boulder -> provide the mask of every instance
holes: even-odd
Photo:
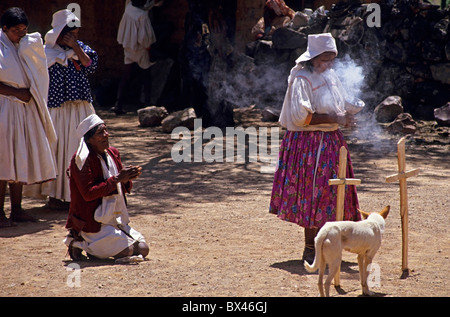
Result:
[[[450,63],[440,63],[438,64],[430,65],[430,69],[432,74],[433,79],[442,83],[450,85]]]
[[[395,120],[397,116],[403,112],[402,100],[400,96],[389,96],[384,100],[376,107],[374,111],[375,117],[378,122],[386,123]]]
[[[416,132],[416,128],[417,124],[409,113],[402,113],[397,116],[395,120],[387,126],[387,130],[392,133],[409,134],[413,134]]]
[[[196,118],[196,116],[194,108],[186,108],[186,109],[174,112],[170,114],[165,118],[161,121],[162,130],[167,133],[171,133],[176,127],[181,126],[185,127],[189,129],[194,129],[194,121]]]
[[[294,49],[308,46],[307,45],[307,36],[303,33],[294,30],[286,27],[283,27],[276,30],[275,31],[272,36],[273,47],[277,49]]]
[[[298,29],[298,28],[303,26],[307,26],[309,22],[309,17],[306,13],[298,11],[299,12],[296,12],[292,21],[292,26],[294,29]]]
[[[447,104],[439,108],[434,109],[434,116],[439,126],[446,126],[450,127],[450,102],[447,102]]]
[[[279,119],[279,115],[280,117],[281,110],[270,107],[265,107],[262,111],[261,113],[263,122],[277,122]]]
[[[150,106],[138,110],[137,112],[140,125],[144,127],[148,127],[159,126],[163,120],[164,118],[168,116],[168,113],[165,107],[163,107]]]

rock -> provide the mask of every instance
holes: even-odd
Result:
[[[450,27],[450,20],[447,18],[443,19],[442,19],[432,26],[432,37],[439,41],[444,41],[446,40],[448,35],[448,31]]]
[[[262,121],[267,122],[277,122],[279,118],[281,110],[272,108],[271,107],[267,107],[263,109],[261,113],[262,117]]]
[[[276,53],[274,49],[272,49],[272,45],[273,45],[272,41],[262,40],[259,41],[258,40],[254,51],[254,61],[256,65],[273,64],[276,59]]]
[[[393,121],[399,114],[403,113],[402,99],[398,96],[389,96],[375,108],[374,112],[376,120],[379,122],[383,122],[385,123]]]
[[[387,126],[387,130],[392,133],[409,134],[413,134],[416,132],[416,128],[417,124],[409,113],[402,113],[397,116],[395,120]]]
[[[272,38],[273,47],[277,49],[294,49],[307,46],[307,36],[303,33],[294,30],[286,27],[279,28],[273,33]]]
[[[171,133],[176,127],[181,126],[185,127],[189,129],[194,129],[194,121],[196,118],[195,110],[192,108],[186,108],[186,109],[174,112],[170,114],[165,118],[161,121],[162,130],[167,133]]]
[[[423,59],[428,61],[437,62],[441,61],[443,57],[443,51],[440,43],[431,40],[427,40],[423,42],[422,47],[422,53]]]
[[[141,126],[146,127],[159,126],[163,120],[164,118],[168,116],[168,113],[165,107],[162,107],[151,106],[144,108],[140,109],[137,111],[139,122]]]
[[[450,63],[440,63],[438,64],[430,65],[430,69],[432,74],[433,79],[442,83],[450,85]]]
[[[434,115],[435,119],[440,126],[446,126],[450,127],[450,102],[447,102],[447,104],[439,108],[434,109]]]
[[[296,12],[292,21],[292,27],[296,29],[297,29],[300,27],[308,25],[309,20],[309,16],[305,13],[299,11],[297,12]]]

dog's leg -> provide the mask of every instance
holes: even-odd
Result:
[[[335,250],[340,250],[339,261],[336,270],[337,271],[333,274],[334,278],[334,285],[336,289],[339,289],[340,287],[340,277],[341,269],[340,271],[342,259],[342,245],[339,243]]]
[[[320,257],[320,258],[315,259],[318,261],[319,269],[319,278],[318,283],[319,293],[321,297],[324,297],[325,295],[324,290],[323,279],[326,267],[326,262],[322,254]],[[317,256],[317,253],[316,254]]]
[[[326,264],[321,258],[319,261],[319,276],[318,283],[319,293],[321,297],[323,297],[325,296],[324,291],[323,282],[323,278],[326,266]]]
[[[362,260],[363,261],[362,268],[360,266],[360,272],[361,279],[362,291],[364,295],[365,295],[371,296],[375,294],[369,290],[368,283],[367,284],[368,274],[367,270],[368,266],[372,263],[373,256],[364,255]],[[358,257],[359,258],[359,254]],[[358,260],[359,263],[359,259]]]
[[[362,287],[362,291],[364,295],[365,286],[367,283],[366,279],[367,279],[365,272],[366,271],[364,261],[365,256],[362,254],[358,254],[357,259],[358,259],[358,263],[360,276],[360,282]]]
[[[340,288],[340,262],[337,268],[336,272],[334,276],[334,284],[335,288]]]
[[[329,297],[329,292],[332,280],[335,278],[336,274],[339,270],[339,269],[341,262],[341,258],[338,258],[331,261],[328,263],[329,272],[325,283],[325,292],[327,297]]]

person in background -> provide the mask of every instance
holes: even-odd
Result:
[[[74,137],[78,124],[88,116],[96,112],[91,102],[93,101],[88,76],[94,73],[98,64],[98,54],[87,45],[78,40],[79,27],[81,24],[76,15],[66,9],[54,13],[52,19],[52,28],[45,36],[45,49],[50,80],[48,95],[48,107],[58,139],[56,154],[58,173],[56,180],[42,185],[41,193],[49,198],[48,206],[53,209],[67,209],[70,201],[70,194],[69,181],[66,174],[70,161],[78,146],[79,140]]]
[[[126,6],[125,11],[120,22],[118,30],[117,39],[118,43],[122,45],[124,49],[124,66],[121,80],[119,84],[116,105],[110,109],[116,114],[119,115],[125,114],[124,105],[126,98],[126,93],[129,87],[130,81],[137,75],[142,78],[145,98],[144,102],[145,106],[150,106],[151,90],[151,71],[150,67],[155,63],[150,60],[150,49],[152,44],[156,42],[156,37],[148,13],[149,10],[155,6],[161,6],[164,1],[131,0]]]
[[[144,257],[149,253],[149,249],[142,234],[130,227],[125,193],[131,191],[132,185],[132,180],[140,176],[142,169],[138,166],[132,166],[122,167],[119,150],[109,145],[109,135],[105,122],[94,113],[82,121],[77,129],[77,136],[79,140],[79,146],[71,161],[69,169],[71,192],[71,202],[66,227],[70,231],[64,241],[68,248],[68,252],[72,260],[79,260],[84,259],[83,250],[91,257],[104,259],[109,257],[122,258],[138,255]]]
[[[281,125],[287,129],[280,146],[279,164],[275,173],[269,211],[283,220],[295,223],[305,229],[305,246],[302,260],[312,263],[315,254],[314,239],[318,230],[328,221],[336,221],[336,202],[337,186],[328,186],[328,179],[337,178],[339,153],[341,146],[348,148],[339,126],[350,126],[354,124],[354,114],[361,109],[347,102],[345,96],[346,94],[337,76],[331,68],[332,63],[338,52],[335,41],[330,33],[308,35],[307,51],[298,58],[295,66],[291,71],[288,80],[288,86],[279,120]],[[346,189],[344,208],[344,220],[360,220],[356,187],[351,185]],[[346,172],[349,178],[354,177],[352,162],[348,153]]]
[[[46,65],[46,58],[40,33],[27,34],[29,22],[25,12],[20,8],[14,7],[6,10],[1,16],[0,45],[0,207],[0,228],[13,226],[14,222],[37,221],[22,209],[22,192],[24,184],[35,184],[45,182],[56,178],[56,164],[54,158],[54,153],[56,145],[56,136],[52,122],[46,106],[49,80]],[[4,206],[6,189],[8,182],[11,201],[11,211],[9,220],[5,215]]]

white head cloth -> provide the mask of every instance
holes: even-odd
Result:
[[[76,132],[77,136],[80,140],[78,148],[76,154],[75,161],[80,171],[83,167],[85,162],[89,154],[89,149],[87,145],[84,140],[84,135],[90,130],[96,126],[105,122],[96,114],[91,114],[82,121],[78,126]]]
[[[72,58],[73,59],[79,60],[73,49],[64,49],[55,43],[65,26],[71,23],[78,26],[80,22],[76,15],[69,10],[65,9],[66,10],[60,10],[53,14],[52,28],[45,36],[45,51],[47,58],[47,68],[51,67],[53,64],[58,63],[64,66],[68,66],[68,60]]]
[[[71,10],[66,9],[55,12],[52,17],[52,25],[51,23],[52,28],[45,36],[45,44],[49,46],[55,46],[57,39],[64,27],[70,23],[74,25],[80,25],[80,21],[74,13]]]
[[[323,53],[328,52],[334,52],[337,56],[338,52],[335,40],[331,33],[322,33],[320,34],[314,34],[308,35],[308,40],[307,49],[301,56],[297,58],[295,66],[291,70],[290,75],[288,78],[288,84],[291,85],[298,71],[304,68],[303,67],[302,63],[312,59],[318,56]]]
[[[336,43],[334,37],[329,33],[322,33],[320,34],[314,34],[308,35],[307,49],[296,61],[296,63],[304,62],[314,58],[325,52],[333,52],[337,55],[338,53]]]

